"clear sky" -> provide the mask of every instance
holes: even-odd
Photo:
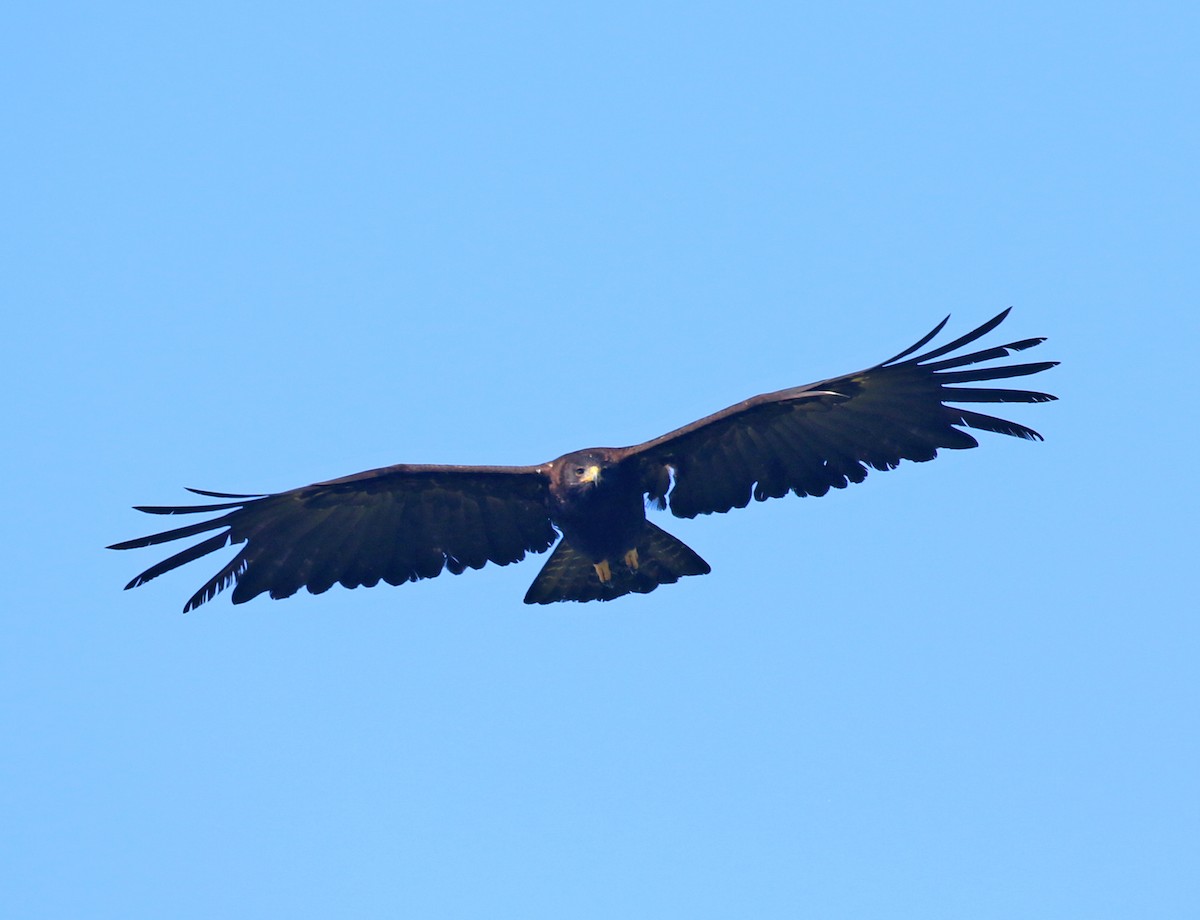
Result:
[[[1195,3],[817,4],[115,3],[9,9],[0,33],[4,442],[4,576],[0,597],[0,913],[13,918],[599,917],[1050,918],[1185,917],[1200,905],[1199,617],[1195,594],[1198,133]],[[789,498],[695,521],[655,518],[711,562],[713,574],[605,605],[522,606],[540,560],[417,584],[179,610],[222,560],[204,560],[127,594],[120,587],[162,554],[101,549],[161,524],[129,506],[184,501],[182,487],[271,492],[395,462],[535,463],[583,446],[635,443],[751,395],[862,368],[901,350],[949,312],[955,335],[1011,305],[1014,313],[990,341],[1049,335],[1035,356],[1064,362],[1036,381],[1062,401],[1011,409],[1045,444],[982,434],[983,447],[892,471],[822,499]]]

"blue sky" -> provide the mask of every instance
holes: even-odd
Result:
[[[1193,4],[606,4],[136,4],[111,2],[8,11],[2,46],[3,267],[6,514],[0,669],[0,899],[11,917],[1111,917],[1184,916],[1200,903],[1194,487],[1197,320],[1197,14]],[[129,506],[182,501],[186,485],[229,491],[278,490],[394,462],[536,463],[586,445],[635,443],[751,395],[865,367],[907,346],[949,311],[959,332],[1013,305],[997,340],[1049,335],[1038,356],[1064,362],[1037,381],[1062,401],[1011,412],[1046,435],[1043,445],[984,435],[982,448],[904,467],[823,499],[787,499],[695,521],[656,518],[713,564],[712,574],[612,604],[522,606],[539,561],[403,586],[178,611],[219,562],[195,564],[129,594],[119,588],[158,555],[102,550],[155,524]]]

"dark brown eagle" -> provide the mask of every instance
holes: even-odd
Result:
[[[110,546],[114,549],[140,548],[213,531],[219,532],[147,569],[125,586],[129,589],[232,543],[246,545],[187,601],[186,613],[235,582],[231,598],[236,605],[267,591],[272,598],[288,598],[302,587],[319,594],[338,583],[348,588],[405,582],[522,560],[527,552],[544,552],[562,537],[525,596],[525,603],[608,600],[711,571],[709,565],[685,544],[645,519],[646,500],[683,518],[744,507],[750,502],[792,494],[817,496],[864,480],[869,469],[890,470],[902,460],[928,461],[941,449],[971,449],[979,444],[961,426],[1039,441],[1042,436],[1026,426],[945,403],[1036,403],[1056,399],[1044,392],[960,385],[1039,373],[1057,361],[962,369],[1033,347],[1045,339],[1031,338],[943,359],[988,333],[1005,319],[1008,309],[970,333],[916,357],[909,357],[939,334],[947,320],[897,356],[860,372],[754,397],[644,443],[629,447],[581,449],[535,467],[396,465],[272,494],[248,495],[189,490],[222,501],[200,505],[138,507],[151,514],[219,513],[217,517]]]

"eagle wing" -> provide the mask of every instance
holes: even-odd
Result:
[[[274,494],[247,495],[191,490],[197,494],[227,501],[189,506],[140,506],[138,510],[154,514],[219,513],[217,517],[117,544],[112,549],[141,548],[213,531],[219,532],[147,569],[125,586],[129,589],[232,543],[245,543],[239,553],[191,597],[183,610],[192,610],[235,582],[232,602],[240,604],[266,591],[275,599],[290,596],[302,587],[319,594],[338,582],[346,587],[373,586],[381,580],[393,585],[437,576],[444,568],[455,574],[492,562],[502,565],[521,560],[527,551],[544,552],[557,538],[548,513],[546,467],[495,467],[395,465]]]
[[[789,494],[819,496],[865,479],[868,469],[893,470],[901,460],[924,461],[934,459],[939,448],[966,449],[979,444],[963,427],[1040,440],[1042,436],[1024,425],[946,403],[1046,402],[1056,397],[1036,391],[974,386],[953,386],[1034,374],[1056,365],[1056,361],[971,368],[1037,345],[1043,338],[1026,339],[948,358],[943,357],[976,341],[999,325],[1010,311],[1006,310],[973,331],[917,357],[908,357],[929,343],[943,329],[949,316],[918,342],[892,358],[860,372],[754,397],[650,441],[623,450],[624,460],[638,464],[647,495],[684,518],[747,506],[751,497],[759,501]]]

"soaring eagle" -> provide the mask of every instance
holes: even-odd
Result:
[[[393,465],[273,494],[248,495],[188,490],[220,501],[198,505],[138,507],[151,514],[216,513],[206,520],[113,545],[113,549],[139,548],[215,531],[219,532],[146,569],[125,587],[132,588],[232,543],[245,546],[186,602],[185,613],[234,583],[232,602],[240,604],[266,591],[273,598],[288,598],[302,587],[319,594],[338,583],[348,588],[409,582],[495,563],[505,565],[558,544],[525,595],[525,603],[610,600],[711,571],[709,565],[689,547],[645,518],[646,501],[686,519],[789,494],[819,496],[865,479],[869,468],[891,470],[903,460],[928,461],[941,449],[966,449],[979,444],[963,427],[1040,441],[1042,436],[1022,424],[950,405],[954,403],[1042,403],[1056,398],[1037,391],[956,385],[1031,375],[1055,366],[1056,361],[970,368],[1037,345],[1045,339],[1032,338],[945,358],[996,328],[1010,312],[1006,310],[966,335],[912,358],[943,329],[949,316],[907,350],[867,370],[751,398],[649,441],[629,447],[584,449],[534,466]]]

